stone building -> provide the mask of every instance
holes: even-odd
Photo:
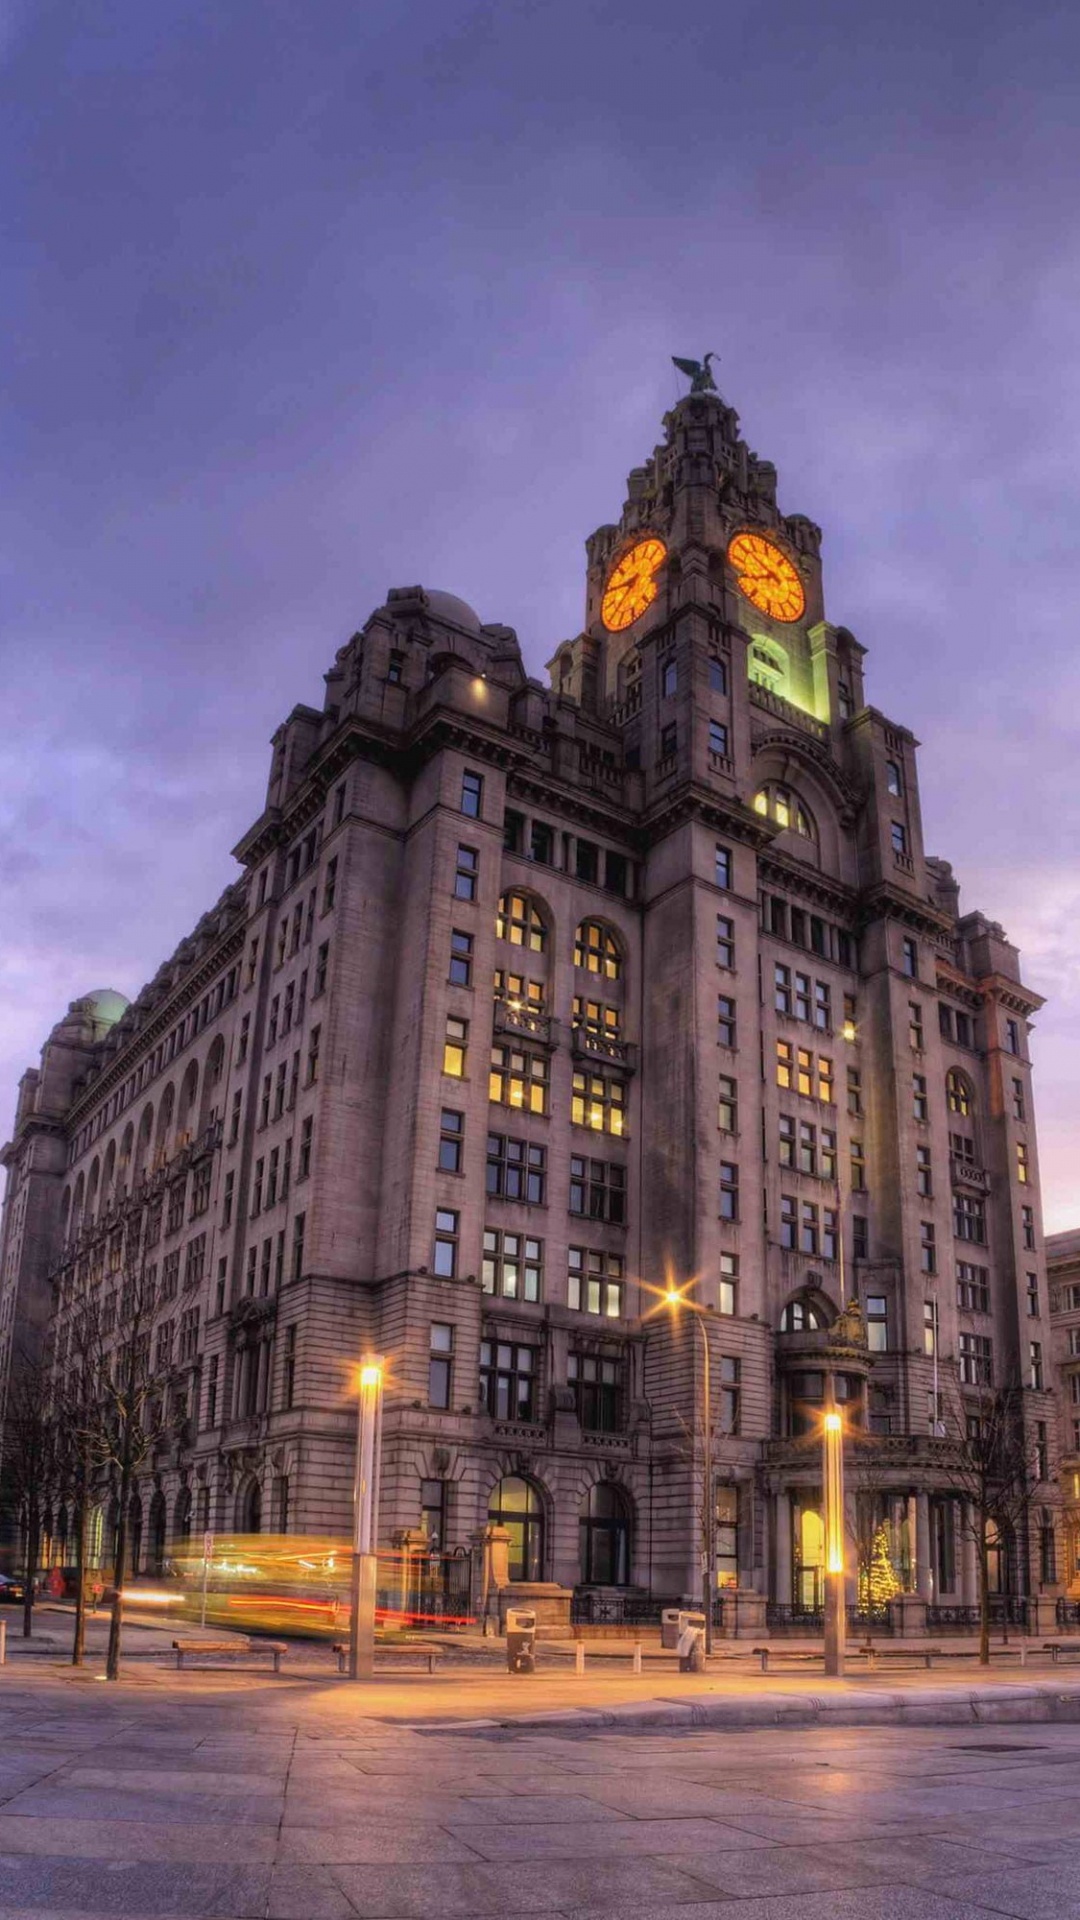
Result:
[[[1068,1598],[1080,1604],[1080,1231],[1072,1230],[1047,1237],[1046,1248],[1050,1314],[1052,1366],[1060,1413],[1059,1433],[1063,1545],[1062,1577]]]
[[[80,1295],[99,1288],[114,1325],[125,1310],[118,1277],[133,1242],[157,1281],[155,1363],[184,1420],[139,1490],[137,1552],[151,1565],[194,1528],[346,1533],[353,1471],[352,1364],[368,1349],[388,1358],[380,1537],[421,1529],[446,1552],[466,1548],[490,1519],[509,1528],[511,1573],[617,1599],[701,1591],[704,1334],[710,1359],[717,1585],[812,1613],[822,1597],[822,1524],[817,1414],[834,1391],[860,1444],[850,1478],[863,1532],[885,1547],[896,1584],[939,1606],[974,1601],[974,1566],[949,1478],[949,1410],[966,1385],[1017,1380],[1057,1526],[1046,1286],[1027,1026],[1039,1004],[1000,925],[961,907],[950,865],[925,853],[914,736],[866,701],[863,646],[826,618],[818,527],[777,507],[776,470],[749,450],[730,405],[702,392],[666,416],[663,442],[631,476],[620,517],[588,537],[583,632],[555,648],[547,686],[526,673],[515,634],[445,592],[398,588],[333,658],[322,707],[296,706],[275,734],[265,805],[236,849],[241,877],[128,1007],[101,993],[74,1003],[24,1082],[7,1165],[0,1326],[8,1345],[52,1304],[48,1349],[59,1369]],[[1001,1542],[994,1580],[1014,1594],[1055,1589],[1053,1541]],[[685,1308],[660,1303],[665,1284],[684,1288]]]

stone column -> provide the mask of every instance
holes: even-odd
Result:
[[[939,1596],[935,1596],[932,1572],[929,1506],[928,1494],[920,1491],[915,1494],[915,1528],[916,1592],[923,1601],[933,1603]]]
[[[791,1520],[791,1500],[788,1492],[780,1491],[774,1497],[775,1548],[773,1565],[774,1575],[774,1598],[780,1605],[790,1605],[792,1601]]]

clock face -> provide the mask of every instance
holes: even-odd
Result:
[[[609,632],[617,632],[626,628],[642,614],[657,595],[656,572],[666,556],[666,547],[660,539],[654,536],[639,541],[626,551],[613,567],[605,585],[601,606],[601,622]]]
[[[733,536],[728,549],[728,559],[734,571],[740,592],[758,609],[777,621],[790,622],[798,620],[805,610],[805,594],[801,580],[791,560],[776,544],[756,533],[744,531]]]

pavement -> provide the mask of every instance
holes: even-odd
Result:
[[[528,1724],[528,1714],[575,1684],[558,1676],[404,1675],[363,1686],[337,1680],[312,1665],[280,1678],[253,1669],[173,1671],[151,1661],[135,1662],[117,1686],[48,1659],[14,1661],[0,1671],[0,1920],[187,1919],[195,1914],[229,1920],[523,1920],[531,1914],[597,1920],[873,1920],[1080,1919],[1080,1685],[1074,1689],[1075,1717],[1068,1723],[854,1726]],[[785,1695],[805,1701],[830,1691],[820,1679],[756,1677],[751,1686],[767,1712]],[[607,1712],[627,1697],[627,1678],[596,1675],[577,1683],[580,1706]],[[714,1680],[677,1675],[660,1683],[675,1708],[699,1708],[711,1698]],[[465,1723],[464,1715],[498,1693],[506,1704],[513,1691],[522,1713],[507,1725]],[[981,1714],[1015,1703],[1016,1675],[980,1681]],[[831,1683],[835,1697],[867,1698],[863,1681]],[[951,1688],[927,1687],[912,1673],[908,1705]]]

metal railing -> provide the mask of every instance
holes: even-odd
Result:
[[[927,1629],[940,1632],[977,1633],[980,1626],[980,1609],[978,1605],[940,1605],[927,1607]],[[989,1604],[989,1620],[992,1628],[999,1629],[1009,1626],[1027,1628],[1030,1605],[1025,1597],[992,1595]]]
[[[769,1602],[766,1607],[766,1625],[771,1632],[798,1634],[813,1637],[824,1633],[824,1610],[789,1604]],[[849,1604],[846,1609],[848,1631],[886,1635],[895,1631],[889,1606],[886,1602],[879,1605],[856,1603]]]
[[[659,1626],[662,1610],[666,1607],[682,1605],[678,1597],[667,1598],[644,1595],[638,1592],[607,1589],[578,1589],[572,1596],[570,1611],[571,1623],[584,1625]]]
[[[1056,1621],[1058,1626],[1065,1627],[1071,1626],[1080,1628],[1080,1599],[1075,1600],[1059,1597],[1056,1603]]]

